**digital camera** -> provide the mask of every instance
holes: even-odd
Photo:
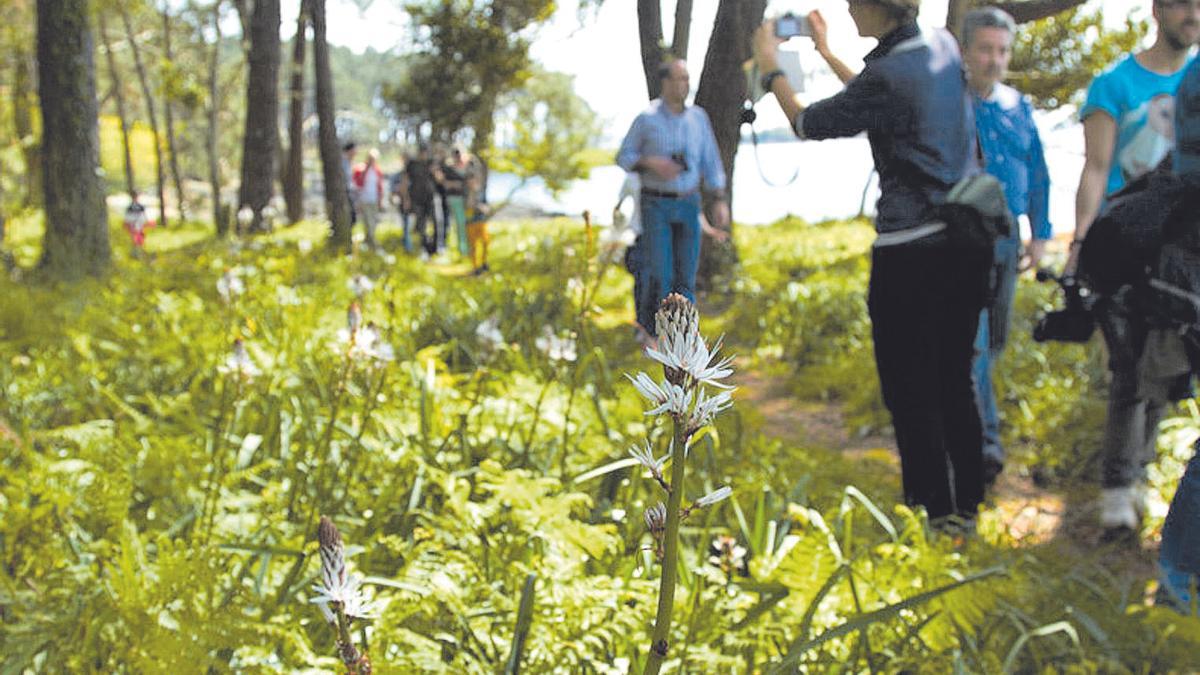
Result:
[[[807,36],[812,37],[811,28],[807,18],[803,16],[799,16],[789,12],[777,18],[775,25],[775,33],[778,38],[787,39],[798,36]]]
[[[689,170],[689,166],[685,154],[682,152],[671,153],[671,159],[680,167],[683,172],[687,172]]]

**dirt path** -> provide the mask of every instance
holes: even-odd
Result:
[[[834,450],[848,459],[882,460],[899,480],[899,465],[893,438],[888,434],[873,433],[865,436],[855,436],[848,431],[840,405],[835,401],[817,401],[800,399],[790,390],[786,377],[776,377],[741,362],[735,372],[734,381],[739,386],[738,401],[756,409],[763,418],[763,433],[770,437],[799,445]],[[1073,548],[1094,548],[1100,533],[1094,523],[1095,513],[1090,494],[1066,494],[1039,486],[1017,466],[1010,465],[990,492],[988,508],[982,517],[1006,533],[1013,545],[1025,547],[1045,544],[1054,540],[1064,541]],[[1148,552],[1143,548],[1129,551],[1137,565],[1143,563]]]

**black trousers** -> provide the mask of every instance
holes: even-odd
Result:
[[[419,235],[423,247],[427,254],[431,256],[437,254],[438,244],[438,224],[433,201],[425,202],[413,201],[413,230]]]
[[[984,495],[981,420],[974,396],[971,367],[979,314],[988,295],[988,253],[948,245],[942,233],[909,244],[875,249],[868,298],[876,360],[884,401],[891,414],[901,461],[905,501],[911,506],[924,506],[931,519],[955,514],[973,518]]]

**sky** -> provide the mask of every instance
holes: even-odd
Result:
[[[634,0],[605,0],[600,9],[579,17],[577,0],[560,0],[556,16],[537,33],[531,54],[548,69],[574,75],[577,92],[593,107],[604,123],[606,145],[615,145],[646,102],[637,38],[636,4]],[[328,0],[328,41],[360,52],[369,47],[382,51],[395,49],[406,38],[405,17],[399,0],[374,0],[361,7],[362,0]],[[845,9],[845,0],[769,0],[767,16],[774,16],[789,11],[800,13],[819,8],[828,22],[831,47],[851,66],[861,65],[861,57],[871,49],[875,41],[859,38]],[[836,92],[840,85],[825,66],[806,39],[797,38],[784,47],[797,51],[803,68],[813,76],[803,97],[813,101]],[[698,80],[718,0],[694,0],[689,59],[694,85]],[[1089,0],[1088,6],[1103,8],[1106,21],[1116,25],[1132,10],[1144,11],[1150,0]],[[944,24],[947,0],[926,0],[922,5],[920,21],[929,27]],[[770,100],[759,106],[759,128],[765,129],[786,124],[776,104]],[[283,18],[283,37],[290,38],[299,1],[285,3]],[[664,1],[664,35],[672,35],[674,2]]]

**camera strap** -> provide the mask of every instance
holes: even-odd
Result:
[[[791,176],[785,182],[779,183],[775,182],[768,178],[764,171],[759,153],[759,143],[756,131],[754,125],[757,115],[752,102],[746,101],[743,108],[742,122],[750,127],[752,143],[755,157],[755,162],[757,170],[762,180],[768,185],[772,187],[786,187],[792,185],[798,178],[800,171],[800,167],[796,166]]]

